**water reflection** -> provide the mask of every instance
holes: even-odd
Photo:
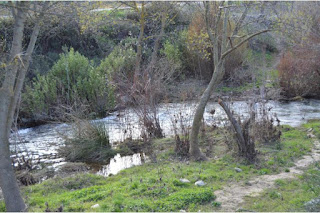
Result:
[[[145,162],[146,158],[145,154],[143,153],[139,153],[129,156],[123,156],[122,158],[120,154],[118,154],[113,158],[111,159],[109,164],[105,166],[102,167],[102,168],[97,174],[105,176],[114,175],[121,171],[121,170],[135,166],[140,165]]]

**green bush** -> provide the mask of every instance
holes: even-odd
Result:
[[[181,67],[181,53],[179,48],[178,45],[167,40],[164,44],[163,47],[160,52],[165,56],[168,60],[180,65]]]
[[[115,80],[116,80],[117,76],[121,77],[122,73],[123,74],[128,77],[134,73],[130,72],[134,70],[134,67],[136,54],[134,50],[130,47],[126,48],[121,45],[120,45],[116,47],[115,47],[113,51],[106,57],[96,69],[99,73],[102,73],[107,75],[110,79]]]
[[[72,110],[77,110],[81,107],[85,106],[89,112],[95,112],[102,114],[113,107],[114,103],[113,87],[107,84],[107,80],[106,75],[93,67],[92,63],[86,57],[75,51],[71,47],[70,51],[60,55],[59,59],[52,68],[46,75],[38,75],[33,80],[31,84],[26,86],[26,90],[23,96],[24,108],[22,109],[32,114],[38,112],[50,115],[57,112],[57,107],[64,106],[72,107]]]

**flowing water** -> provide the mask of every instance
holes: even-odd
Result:
[[[62,135],[72,135],[72,129],[70,125],[66,124],[48,124],[32,128],[23,129],[11,134],[10,143],[10,148],[13,153],[12,158],[22,157],[31,158],[35,161],[42,162],[57,167],[65,163],[63,158],[59,155],[57,150],[64,147],[64,140]],[[270,101],[264,104],[271,114],[276,114],[281,124],[285,124],[293,126],[298,126],[310,119],[320,119],[320,100],[309,100],[301,102],[293,102],[285,103],[274,101]],[[110,142],[112,143],[123,140],[128,137],[135,138],[140,138],[142,128],[135,110],[131,108],[120,112],[116,112],[105,118],[92,121],[94,123],[99,123],[105,125],[109,132]],[[160,105],[157,115],[165,136],[173,135],[173,123],[175,119],[182,119],[185,126],[191,126],[192,118],[196,104],[194,101],[188,103],[172,103]],[[115,174],[121,170],[135,165],[139,165],[144,162],[145,157],[138,154],[122,157],[118,155],[110,161],[111,163],[103,168],[99,173],[104,175]],[[226,122],[226,115],[220,106],[215,102],[210,102],[207,106],[204,115],[204,121],[208,124],[214,124],[220,126]],[[230,104],[230,107],[235,113],[243,118],[248,115],[249,108],[247,103],[242,101],[237,101]],[[261,107],[262,103],[257,103],[253,105],[258,111]],[[210,113],[215,110],[214,114]]]

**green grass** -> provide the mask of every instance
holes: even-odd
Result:
[[[320,121],[313,121],[298,128],[294,128],[287,126],[282,127],[281,142],[267,145],[263,144],[256,145],[259,152],[257,164],[248,164],[234,154],[229,152],[213,156],[221,156],[221,158],[204,162],[184,162],[177,160],[173,151],[174,145],[173,139],[167,138],[156,140],[153,144],[157,154],[158,163],[149,163],[124,170],[118,174],[107,178],[91,174],[82,174],[75,176],[63,178],[55,178],[23,189],[24,196],[29,207],[28,211],[44,211],[46,202],[48,202],[50,209],[54,210],[62,204],[64,205],[64,211],[178,211],[182,209],[189,211],[217,211],[222,203],[215,202],[214,191],[232,183],[244,184],[253,177],[261,175],[277,173],[287,171],[293,162],[310,151],[312,146],[312,140],[307,137],[307,129],[311,126],[318,132]],[[204,180],[207,184],[202,187],[198,187],[193,184],[198,180]],[[179,182],[179,178],[186,178],[192,182],[185,184]],[[209,139],[222,137],[210,132]],[[277,193],[273,193],[269,199],[279,199]],[[223,142],[215,145],[213,149],[217,147],[222,151]],[[91,210],[91,206],[98,203],[101,207]],[[242,173],[235,172],[235,167],[242,168]],[[4,210],[4,205],[0,203],[0,210]]]
[[[304,205],[307,202],[311,200],[319,197],[320,193],[320,164],[318,163],[311,166],[304,174],[293,180],[277,180],[274,188],[266,190],[259,196],[254,198],[250,197],[246,197],[246,202],[243,208],[247,210],[261,212],[259,211],[281,212],[292,211],[294,212],[307,211]]]
[[[0,212],[6,212],[6,210],[5,205],[3,201],[0,201]]]
[[[313,129],[313,133],[319,140],[320,138],[320,124],[319,120],[313,119],[315,120],[309,120],[308,123],[304,124],[303,127],[307,129],[313,128],[311,129]]]
[[[40,184],[25,188],[25,195],[28,197],[29,211],[43,211],[45,208],[45,202],[48,202],[50,208],[58,208],[62,203],[65,207],[64,211],[88,211],[92,205],[99,203],[101,211],[178,211],[182,209],[193,211],[197,210],[203,204],[209,203],[214,201],[213,191],[230,182],[237,181],[250,178],[255,170],[252,166],[246,165],[238,165],[233,162],[227,162],[224,160],[218,160],[200,163],[192,163],[166,162],[156,164],[150,163],[123,171],[119,174],[111,177],[105,178],[94,175],[84,174],[80,176],[71,177],[63,179],[54,179],[46,181]],[[200,179],[208,184],[204,187],[198,187],[194,185],[194,182]],[[188,178],[192,183],[182,185],[179,181],[180,178]],[[234,167],[239,166],[243,171],[242,173],[235,172]],[[91,184],[96,181],[96,185]],[[84,179],[88,179],[87,183]]]

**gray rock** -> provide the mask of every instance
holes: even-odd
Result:
[[[320,197],[313,199],[309,201],[304,204],[306,210],[310,212],[319,212],[320,210]]]
[[[207,184],[201,180],[197,181],[195,183],[196,186],[203,186]]]
[[[180,179],[180,182],[185,183],[189,183],[191,182],[187,179],[183,178],[184,179]]]
[[[4,199],[1,188],[0,189],[0,201]]]
[[[101,206],[98,204],[96,204],[90,207],[94,209],[95,208],[99,208]]]
[[[235,169],[236,172],[242,172],[242,169],[241,169],[237,167]]]
[[[316,136],[311,133],[309,133],[308,132],[307,137],[311,138],[315,138]]]
[[[312,132],[313,130],[313,128],[311,128],[306,131],[308,132]]]

